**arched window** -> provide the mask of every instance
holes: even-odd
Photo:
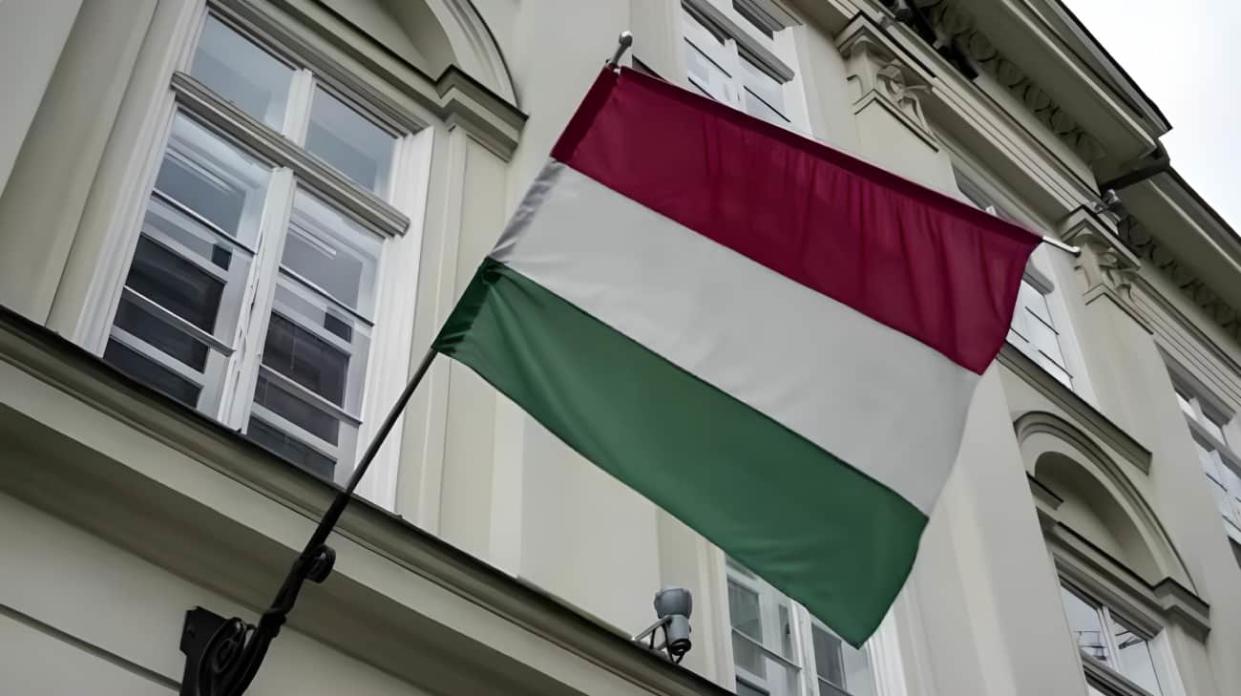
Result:
[[[1090,436],[1056,415],[1031,411],[1018,418],[1015,425],[1048,549],[1060,582],[1059,591],[1070,636],[1079,649],[1084,676],[1091,693],[1112,696],[1156,696],[1181,692],[1165,628],[1174,622],[1202,641],[1208,631],[1208,606],[1192,592],[1188,574],[1161,524],[1141,492],[1148,461],[1126,459],[1105,449]]]

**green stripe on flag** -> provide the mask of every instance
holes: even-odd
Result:
[[[759,412],[683,370],[497,261],[485,260],[434,344],[437,350],[470,367],[576,451],[675,516],[807,608],[851,644],[858,645],[872,634],[901,588],[912,565],[926,517],[897,494]]]

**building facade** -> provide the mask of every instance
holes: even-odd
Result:
[[[808,136],[1080,249],[1077,256],[1044,244],[1029,263],[1009,341],[978,387],[953,475],[928,526],[912,577],[878,632],[860,651],[672,517],[586,463],[470,371],[437,359],[332,538],[338,561],[326,583],[307,586],[250,694],[770,694],[774,696],[1227,696],[1241,693],[1241,240],[1172,168],[1158,140],[1171,125],[1059,0],[4,0],[0,16],[0,413],[0,692],[16,694],[174,694],[183,681],[182,622],[194,606],[251,619],[261,611],[499,232],[623,29],[637,37],[624,63]],[[693,590],[693,650],[676,666],[628,639],[654,620],[652,595],[664,585]]]

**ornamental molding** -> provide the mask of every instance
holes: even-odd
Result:
[[[1190,268],[1157,239],[1133,215],[1125,215],[1118,223],[1116,236],[1133,255],[1142,262],[1156,269],[1168,280],[1191,302],[1200,309],[1232,339],[1241,343],[1241,312],[1223,299]]]
[[[987,73],[1015,97],[1044,125],[1089,165],[1103,158],[1107,153],[1099,140],[1085,131],[1071,115],[1025,73],[1020,66],[1006,56],[976,24],[974,17],[951,0],[881,0],[901,22],[907,24],[969,79],[975,79],[974,70]]]
[[[1101,287],[1114,291],[1127,298],[1140,269],[1142,263],[1113,233],[1114,223],[1099,213],[1082,206],[1073,211],[1060,222],[1059,229],[1061,239],[1082,249],[1077,264],[1085,279],[1087,293]]]
[[[846,61],[848,82],[853,100],[853,111],[855,115],[875,102],[888,111],[935,150],[939,150],[939,143],[925,115],[921,101],[932,89],[928,76],[900,58],[896,50],[872,23],[859,16],[836,39],[837,48]]]

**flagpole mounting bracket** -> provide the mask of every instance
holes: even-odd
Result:
[[[619,62],[632,45],[634,38],[632,32],[625,30],[620,33],[617,40],[618,44],[614,53],[606,63],[606,67],[615,71],[619,72]]]
[[[225,618],[201,607],[187,611],[179,647],[186,657],[180,696],[241,696],[258,673],[271,643],[278,635],[306,582],[321,583],[331,574],[336,558],[334,550],[325,543],[351,500],[354,492],[389,434],[396,424],[418,385],[428,372],[436,353],[433,348],[427,351],[355,466],[347,485],[338,491],[301,552],[295,559],[269,608],[260,615],[256,625],[239,618]]]

